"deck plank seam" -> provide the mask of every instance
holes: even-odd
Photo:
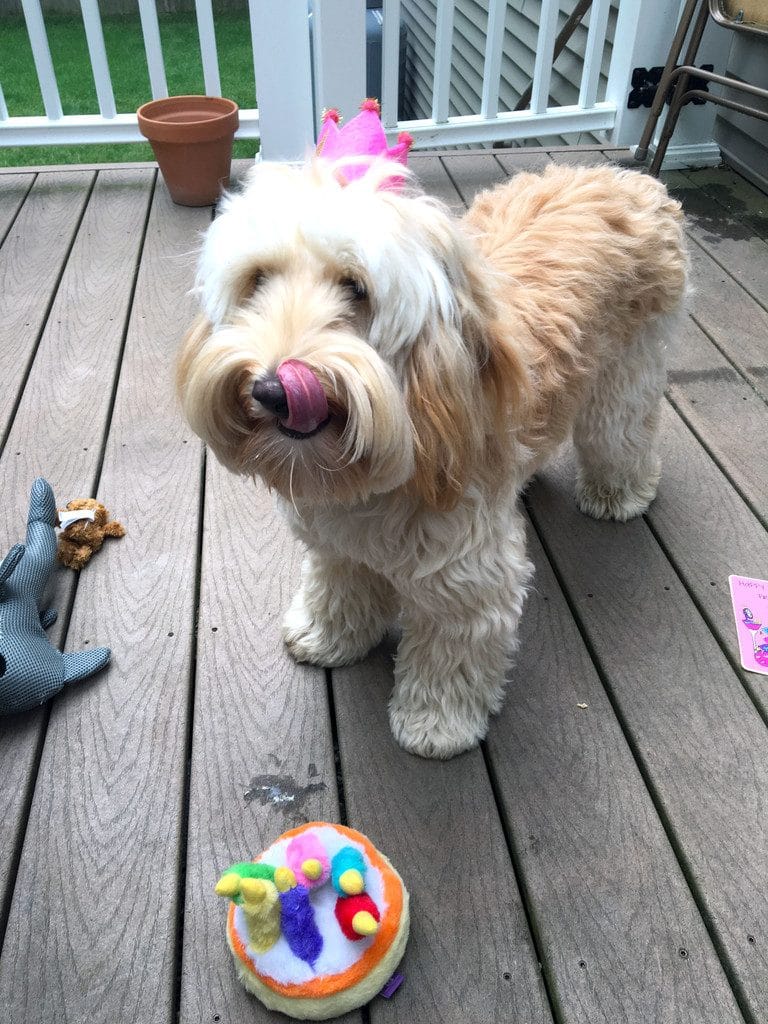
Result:
[[[768,312],[768,303],[735,276],[710,248],[696,238],[688,231],[686,231],[686,236],[689,241],[694,244],[703,252],[725,273],[730,277],[734,284],[744,291],[763,311]]]
[[[20,818],[25,824],[18,829],[13,848],[7,853],[10,866],[8,873],[8,881],[5,891],[0,893],[0,958],[2,958],[5,939],[27,832],[31,808],[34,796],[47,733],[52,703],[48,702],[43,708],[42,720],[38,729],[32,767],[27,777]]]
[[[184,776],[182,785],[177,872],[175,927],[172,974],[173,990],[171,1001],[171,1014],[174,1021],[180,1020],[182,996],[186,884],[189,841],[189,831],[192,757],[193,752],[198,663],[198,642],[202,585],[208,451],[206,444],[201,444],[201,450],[196,547],[195,552],[195,585],[192,604],[192,625],[187,704],[187,717],[184,747]],[[157,172],[155,172],[153,195],[157,185]],[[216,213],[213,209],[211,215],[212,222]]]
[[[38,177],[38,173],[33,173],[27,188],[19,204],[6,229],[0,238],[0,248],[1,248],[11,231],[23,208],[27,198]]]
[[[671,550],[664,541],[660,533],[654,525],[649,516],[645,515],[644,518],[651,533],[700,616],[737,677],[740,681],[747,696],[764,725],[768,728],[768,711],[762,708],[748,674],[742,667],[727,645],[720,629],[698,598],[694,586],[689,584],[683,568],[678,565]]]
[[[466,212],[469,208],[469,204],[466,200],[461,190],[455,180],[446,162],[443,157],[439,157],[438,160],[439,164],[443,169],[453,188],[454,188],[463,205]]]
[[[621,709],[610,680],[570,591],[544,535],[538,526],[535,512],[524,494],[522,501],[533,529],[543,549],[554,576],[611,707],[667,839],[681,870],[682,874],[725,975],[745,1024],[760,1024],[750,1008],[748,998],[725,946],[699,887],[693,867],[668,815],[662,799],[651,777],[642,754]],[[676,567],[671,563],[671,569],[677,573]],[[643,521],[649,522],[644,514]]]
[[[694,312],[689,312],[689,316],[699,330],[702,332],[723,358],[734,370],[744,384],[748,386],[762,403],[768,406],[768,393],[763,393],[758,386],[756,382],[748,373],[747,369],[740,366],[723,348],[718,342],[710,331],[700,322],[697,316]]]
[[[765,515],[744,492],[733,475],[729,470],[724,460],[719,457],[702,436],[686,413],[682,403],[670,393],[666,392],[664,397],[696,439],[711,460],[724,476],[735,492],[744,503],[760,524],[768,532],[768,521]]]
[[[129,331],[137,287],[157,184],[157,171],[155,171],[148,192],[147,203],[132,275],[132,280],[127,301],[125,320],[116,357],[114,374],[110,396],[106,411],[102,441],[94,472],[93,483],[93,494],[96,494],[102,474],[108,440],[111,429]]]
[[[2,458],[36,358],[63,278],[65,273],[83,221],[87,212],[97,179],[97,172],[94,172],[81,210],[74,227],[58,272],[48,298],[34,343],[31,348],[26,367],[21,379],[15,401],[11,409],[5,429],[0,422],[0,460]]]
[[[333,686],[333,669],[327,668],[325,672],[328,711],[329,717],[337,791],[337,796],[339,812],[339,822],[345,826],[349,825],[344,777],[344,769],[342,761],[335,696]]]
[[[201,445],[201,454],[198,510],[198,528],[196,542],[195,586],[192,604],[192,626],[188,688],[187,693],[187,716],[184,747],[184,776],[182,785],[177,873],[174,950],[173,954],[171,1014],[174,1021],[180,1020],[182,995],[185,909],[190,810],[191,772],[194,738],[199,623],[202,586],[207,467],[207,446]]]
[[[482,740],[480,746],[488,777],[491,791],[511,865],[514,879],[519,893],[522,907],[541,975],[543,988],[549,1010],[554,1024],[566,1024],[566,1017],[562,1002],[558,996],[556,977],[550,970],[547,957],[544,952],[544,945],[537,922],[535,910],[535,902],[531,895],[512,828],[506,816],[495,767],[487,742]]]

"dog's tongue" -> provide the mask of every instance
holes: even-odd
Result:
[[[285,391],[289,414],[284,426],[301,433],[311,433],[328,418],[329,413],[326,395],[317,377],[309,367],[298,360],[289,359],[282,362],[277,368],[276,373]]]

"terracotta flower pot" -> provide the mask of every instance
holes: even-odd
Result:
[[[141,106],[137,111],[139,130],[150,142],[173,201],[184,206],[203,206],[215,203],[222,189],[228,187],[233,138],[239,123],[237,104],[228,99],[206,96],[176,96],[152,101]]]

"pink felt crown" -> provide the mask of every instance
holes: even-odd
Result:
[[[341,117],[335,108],[324,112],[321,130],[316,150],[317,155],[339,164],[337,176],[343,185],[363,176],[376,158],[382,158],[406,165],[408,152],[413,144],[413,139],[406,131],[399,134],[396,146],[389,148],[380,118],[380,106],[377,100],[368,98],[361,105],[360,112],[341,129],[338,124]],[[398,175],[392,175],[395,181],[402,180]],[[345,163],[345,158],[350,158],[349,162]]]

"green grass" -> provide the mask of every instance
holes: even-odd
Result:
[[[82,20],[79,15],[49,15],[45,19],[64,115],[98,113],[98,106]],[[103,18],[103,31],[118,113],[130,113],[152,97],[138,16]],[[2,84],[10,116],[43,115],[44,109],[23,18],[0,17],[0,64]],[[223,94],[245,108],[256,107],[251,45],[247,11],[217,14],[215,26]],[[169,94],[200,94],[205,92],[195,17],[193,13],[159,15]],[[137,143],[61,146],[0,147],[0,166],[139,161],[154,160],[150,145]],[[257,139],[235,142],[235,157],[252,157],[258,149]]]

